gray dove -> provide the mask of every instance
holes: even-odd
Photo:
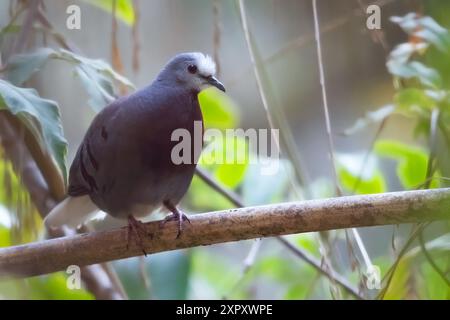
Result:
[[[198,98],[199,91],[212,86],[224,91],[224,86],[215,77],[215,64],[210,57],[201,53],[181,53],[170,60],[151,84],[127,96],[118,99],[107,106],[94,118],[79,147],[69,172],[68,197],[55,207],[45,219],[46,226],[53,227],[64,225],[76,227],[100,210],[116,218],[128,220],[128,234],[138,235],[141,222],[135,218],[143,217],[158,209],[173,213],[163,221],[174,220],[178,221],[178,237],[182,229],[183,221],[189,219],[176,207],[187,191],[193,177],[199,154],[195,154],[193,145],[190,163],[175,164],[171,157],[172,148],[178,143],[170,138],[175,129],[186,129],[194,137],[194,121],[203,121]]]

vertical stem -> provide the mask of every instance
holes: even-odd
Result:
[[[332,135],[331,125],[328,106],[327,93],[324,72],[322,53],[320,35],[320,30],[318,17],[317,10],[316,0],[313,0],[313,6],[314,24],[315,36],[317,52],[319,71],[319,78],[321,87],[323,107],[324,111],[326,128],[328,139],[329,155],[332,165],[332,172],[336,187],[336,191],[338,196],[342,196],[342,193],[339,186],[336,169],[334,155],[334,145]]]
[[[340,188],[338,179],[337,174],[336,165],[334,155],[334,145],[332,136],[331,123],[329,113],[327,94],[323,62],[321,43],[319,21],[317,7],[317,0],[312,0],[313,7],[314,27],[318,61],[319,71],[319,76],[321,88],[322,96],[323,107],[324,111],[326,128],[328,139],[329,156],[332,164],[332,172],[335,183],[336,192],[338,196],[342,196],[342,192]],[[355,238],[356,242],[367,267],[372,265],[370,258],[360,236],[358,232],[355,228],[352,228],[352,233]]]

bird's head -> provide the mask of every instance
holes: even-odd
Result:
[[[170,83],[176,83],[183,86],[192,91],[198,92],[209,87],[213,86],[225,92],[225,88],[223,84],[215,78],[216,67],[215,63],[210,56],[204,54],[199,52],[192,52],[190,53],[183,53],[179,54],[170,60],[158,76],[158,81],[166,81]]]

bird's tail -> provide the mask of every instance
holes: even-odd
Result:
[[[75,228],[87,220],[96,213],[99,209],[92,201],[88,195],[83,196],[73,197],[68,197],[58,204],[45,218],[44,222],[47,227],[59,227],[63,225],[66,225],[72,228]]]

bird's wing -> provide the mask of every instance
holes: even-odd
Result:
[[[114,137],[114,131],[120,128],[116,128],[117,117],[123,107],[121,98],[108,106],[99,113],[94,119],[84,137],[78,149],[70,169],[69,176],[69,181],[68,194],[71,196],[80,196],[90,194],[94,192],[98,192],[100,187],[99,182],[99,173],[107,161],[109,166],[114,168],[113,163],[115,160],[111,155],[111,151],[117,143],[117,137]]]
[[[79,147],[70,169],[68,194],[72,196],[95,195],[108,193],[114,186],[116,180],[123,181],[124,177],[135,178],[140,175],[138,162],[140,159],[138,155],[142,145],[140,144],[142,137],[153,130],[155,134],[154,139],[158,139],[158,130],[154,130],[158,119],[159,109],[163,109],[156,95],[148,95],[149,90],[135,93],[129,96],[118,99],[106,107],[94,118]],[[152,148],[149,144],[146,148]],[[154,119],[152,121],[146,119]]]

